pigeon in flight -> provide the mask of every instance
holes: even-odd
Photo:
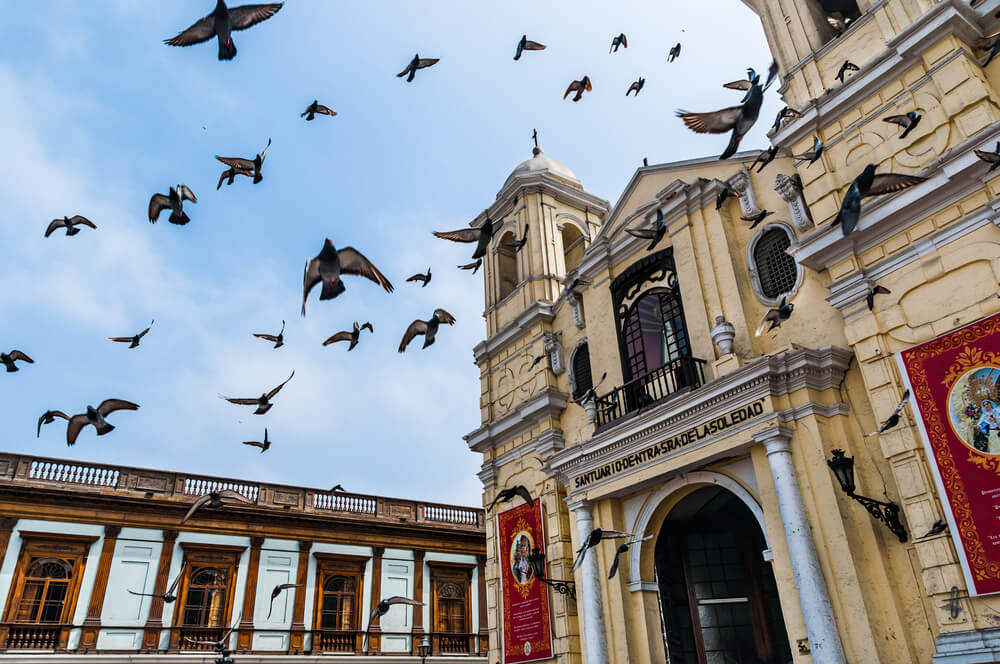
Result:
[[[650,535],[643,538],[633,539],[626,542],[618,546],[610,569],[608,580],[612,579],[616,575],[619,565],[620,557],[629,550],[630,546],[635,543],[650,540],[654,535]]]
[[[262,333],[253,333],[254,337],[266,340],[270,342],[274,342],[274,349],[280,348],[284,344],[283,337],[283,332],[285,328],[285,321],[282,319],[282,325],[278,334],[274,335]]]
[[[717,196],[716,199],[716,206],[715,208],[718,212],[723,206],[728,198],[740,198],[740,193],[726,183],[723,183],[723,188]]]
[[[249,446],[252,446],[260,448],[261,453],[267,451],[271,445],[271,442],[268,437],[268,431],[265,427],[265,433],[263,441],[244,441],[242,444]]]
[[[681,43],[679,42],[670,49],[668,56],[668,62],[673,62],[681,53]]]
[[[529,490],[524,485],[517,485],[510,488],[506,488],[499,491],[493,501],[487,509],[489,513],[498,502],[510,502],[514,497],[518,496],[524,499],[527,504],[533,504],[534,501]]]
[[[168,195],[157,193],[150,198],[148,213],[150,223],[155,223],[163,210],[170,209],[171,214],[168,220],[172,223],[178,225],[185,225],[191,220],[183,210],[183,201],[187,200],[193,203],[197,203],[197,199],[192,190],[185,185],[179,184],[175,187],[170,187]]]
[[[626,35],[623,33],[618,34],[620,35],[614,37],[611,42],[611,47],[608,53],[617,52],[620,46],[626,48],[628,47]]]
[[[576,102],[582,99],[583,93],[592,91],[592,86],[591,81],[588,75],[584,75],[581,79],[572,81],[567,88],[563,97],[564,101],[571,92],[576,92],[571,101]]]
[[[634,539],[630,533],[613,530],[606,530],[598,527],[593,529],[582,545],[577,551],[577,555],[572,570],[575,571],[582,563],[588,550],[595,546],[605,539]]]
[[[512,242],[505,243],[505,247],[517,253],[525,246],[528,236],[528,232],[531,224],[526,224],[521,240],[516,240]]]
[[[225,655],[228,651],[228,644],[231,635],[237,628],[242,621],[242,610],[240,615],[232,626],[227,629],[217,641],[203,641],[192,639],[188,637],[184,637],[184,641],[198,645],[210,646],[214,650]]]
[[[96,225],[87,218],[80,215],[75,215],[72,217],[65,216],[61,219],[53,219],[45,231],[44,237],[48,237],[56,230],[64,227],[66,230],[65,236],[72,236],[78,234],[81,230],[76,226],[86,226],[96,230]]]
[[[794,165],[796,168],[801,163],[808,162],[807,167],[810,166],[818,160],[824,151],[825,147],[820,141],[818,137],[814,137],[813,149],[809,150],[798,155],[793,155],[795,160]]]
[[[855,228],[859,219],[862,199],[869,196],[882,195],[897,192],[925,181],[923,177],[893,173],[875,174],[877,164],[868,164],[859,176],[855,178],[844,197],[839,213],[833,221],[833,225],[840,224],[844,236],[849,235]]]
[[[375,620],[387,614],[391,607],[395,605],[424,606],[424,603],[419,601],[400,596],[393,596],[379,601],[372,613],[369,620],[368,629],[365,634],[363,647],[363,651],[367,651],[367,644],[370,630]]]
[[[787,303],[787,296],[783,296],[777,308],[769,309],[764,316],[755,332],[755,336],[760,336],[765,330],[769,332],[774,329],[781,326],[782,322],[787,321],[790,317],[794,309],[794,303]]]
[[[937,519],[928,531],[923,537],[929,537],[938,534],[947,530],[948,526],[946,522],[941,519]]]
[[[650,251],[661,241],[665,234],[666,228],[662,210],[657,210],[657,218],[653,228],[639,228],[641,229],[626,228],[625,231],[636,238],[652,240],[645,250]]]
[[[150,326],[133,336],[117,337],[108,337],[108,339],[114,342],[129,343],[128,348],[136,348],[139,344],[141,339],[150,331],[151,327],[155,322],[155,319],[151,321]]]
[[[240,493],[229,489],[223,489],[218,491],[213,491],[203,495],[196,499],[180,523],[182,524],[189,520],[195,512],[203,507],[218,508],[223,508],[226,504],[223,499],[232,500],[247,504],[252,504],[252,500]]]
[[[916,128],[923,115],[918,114],[914,111],[909,111],[908,113],[900,115],[892,115],[882,119],[885,122],[897,124],[905,130],[897,137],[902,139],[907,137],[912,130]]]
[[[747,93],[741,101],[741,103],[745,103],[749,98],[749,93],[755,85],[760,85],[760,75],[751,67],[747,69],[747,78],[738,80],[723,84],[723,88],[747,91]],[[768,76],[762,90],[767,90],[774,81],[778,72],[778,67],[776,61],[772,61],[768,71]]]
[[[534,41],[528,40],[526,35],[523,35],[517,45],[515,55],[513,59],[516,61],[520,59],[523,51],[534,51],[543,50],[547,47],[540,43]]]
[[[542,361],[548,357],[548,354],[544,353],[533,357],[529,355],[528,357],[532,357],[532,361],[528,368],[528,372],[532,370]]]
[[[335,486],[331,488],[330,492],[333,493],[340,492],[344,492],[346,491],[342,486],[341,484],[336,484]]]
[[[253,159],[248,159],[237,157],[224,157],[216,155],[216,159],[230,168],[221,175],[217,189],[221,187],[223,181],[227,176],[229,179],[228,184],[232,184],[236,175],[240,175],[252,177],[254,185],[262,180],[261,168],[267,152],[271,144],[270,137],[264,150],[256,155]]]
[[[429,267],[426,274],[420,273],[415,274],[406,280],[408,282],[421,282],[423,288],[430,282],[432,277],[431,268]]]
[[[320,253],[306,263],[304,274],[302,306],[301,312],[304,317],[306,311],[305,304],[309,293],[316,284],[322,282],[321,300],[333,299],[346,290],[342,280],[343,274],[362,276],[380,285],[388,293],[393,292],[393,286],[385,276],[363,255],[352,247],[346,247],[338,251],[327,237]]]
[[[626,93],[628,97],[630,93],[634,91],[637,97],[641,90],[644,86],[646,80],[642,77],[639,77],[636,81],[632,82],[629,88]]]
[[[874,287],[869,289],[866,295],[866,301],[869,311],[873,311],[874,307],[874,299],[876,295],[883,294],[891,294],[890,290],[880,285],[875,285]]]
[[[275,586],[271,593],[270,607],[267,619],[270,619],[273,609],[274,600],[285,590],[293,588],[299,588],[304,587],[304,584],[283,583]]]
[[[778,146],[771,146],[769,149],[761,151],[754,160],[749,168],[751,172],[757,164],[761,164],[757,171],[759,173],[769,164],[775,159],[779,150]]]
[[[772,130],[779,130],[784,119],[793,119],[803,117],[802,113],[785,105],[778,113],[774,123],[772,126]]]
[[[474,275],[482,265],[482,258],[480,258],[469,264],[462,265],[456,266],[460,269],[465,270],[471,270]]]
[[[284,3],[245,5],[229,9],[223,0],[217,0],[216,7],[212,13],[200,19],[185,30],[169,40],[165,40],[166,44],[173,46],[188,46],[204,42],[216,36],[218,40],[218,60],[231,60],[236,56],[237,50],[231,36],[232,31],[244,30],[275,15],[281,8]]]
[[[597,401],[596,391],[607,378],[607,372],[604,372],[597,384],[593,385],[588,389],[578,398],[571,397],[571,401],[576,404],[582,405],[590,401]]]
[[[995,152],[991,152],[984,150],[974,150],[976,157],[985,162],[990,164],[990,167],[987,172],[991,172],[1000,167],[1000,141],[997,141]]]
[[[348,351],[352,350],[358,343],[361,330],[367,328],[370,332],[374,332],[372,324],[368,321],[364,325],[360,325],[355,320],[352,331],[341,331],[329,337],[323,342],[323,346],[342,341],[350,341]]]
[[[316,114],[327,115],[332,117],[337,115],[337,112],[324,105],[318,103],[318,100],[314,100],[300,116],[305,118],[308,122],[314,120]]]
[[[55,410],[47,410],[40,416],[38,420],[36,437],[40,437],[40,430],[43,424],[50,424],[54,422],[57,417],[68,421],[70,417],[61,411]]]
[[[853,72],[861,70],[858,66],[846,59],[838,71],[838,73],[835,78],[842,83],[844,83],[845,74],[848,72]]]
[[[742,138],[754,125],[758,117],[763,98],[763,89],[758,85],[753,85],[750,89],[745,102],[740,106],[729,107],[715,112],[693,113],[680,110],[677,114],[689,129],[698,133],[724,133],[731,130],[732,134],[728,146],[719,158],[726,159],[733,155],[738,148]]]
[[[68,419],[67,434],[67,445],[71,446],[75,444],[77,438],[84,426],[92,424],[95,428],[99,437],[112,431],[115,427],[105,421],[105,417],[113,412],[121,410],[138,410],[139,405],[122,399],[111,398],[103,401],[96,409],[88,405],[85,413],[72,416]]]
[[[176,594],[175,594],[179,581],[185,570],[185,566],[182,565],[181,570],[175,578],[168,589],[163,594],[153,593],[141,593],[128,590],[129,593],[136,596],[146,596],[154,598],[159,598],[166,604],[173,603],[177,598]]]
[[[759,213],[750,217],[744,216],[740,216],[741,220],[746,221],[753,222],[749,228],[750,229],[754,229],[758,225],[768,216],[773,214],[775,212],[762,209]]]
[[[407,76],[406,81],[411,82],[414,80],[415,74],[418,69],[427,68],[439,62],[439,58],[427,58],[421,59],[417,53],[404,70],[397,74],[397,77]]]
[[[14,349],[7,353],[0,352],[0,362],[5,366],[7,373],[19,371],[19,367],[14,362],[19,360],[29,363],[34,363],[34,360],[21,351],[16,349]]]
[[[903,394],[900,401],[888,418],[881,424],[877,431],[863,435],[865,437],[871,437],[881,434],[898,425],[900,419],[900,415],[910,396],[908,388]]]
[[[283,382],[268,392],[263,394],[257,398],[233,398],[222,396],[221,398],[233,404],[255,406],[257,407],[253,414],[258,415],[262,415],[268,412],[273,406],[272,400],[295,374],[294,369],[289,377]]]
[[[980,50],[989,51],[980,63],[980,67],[986,67],[1000,51],[1000,33],[998,33],[984,38],[980,38],[975,41],[975,47]]]
[[[425,348],[433,344],[440,324],[444,323],[452,326],[457,321],[454,317],[444,309],[439,308],[434,310],[432,317],[428,321],[416,320],[411,323],[405,332],[398,348],[398,353],[403,353],[408,345],[416,335],[425,335],[425,340],[422,348]]]
[[[469,228],[452,231],[440,232],[434,231],[433,235],[438,238],[445,239],[456,242],[469,243],[477,242],[477,246],[472,256],[473,259],[480,259],[485,256],[489,248],[493,235],[500,229],[500,225],[495,226],[493,222],[487,217],[483,224],[478,228]]]

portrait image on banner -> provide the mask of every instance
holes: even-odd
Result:
[[[1000,593],[1000,472],[1000,318],[998,314],[901,352],[898,361],[916,405],[915,413],[946,513],[952,536],[955,540],[971,595]]]
[[[540,502],[537,498],[531,505],[526,503],[497,514],[497,557],[500,569],[502,618],[502,641],[503,663],[516,664],[547,659],[553,657],[550,621],[548,587],[536,577],[529,558],[534,550],[545,551]]]

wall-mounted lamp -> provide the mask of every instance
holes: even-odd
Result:
[[[844,450],[833,449],[831,458],[827,462],[838,481],[845,494],[862,504],[874,518],[885,523],[889,530],[902,542],[907,542],[907,535],[906,530],[899,518],[900,506],[893,502],[884,502],[855,494],[854,469],[854,458],[845,456]]]
[[[551,587],[561,594],[569,596],[576,601],[575,582],[571,581],[547,579],[545,572],[545,554],[541,552],[538,547],[534,547],[529,555],[528,560],[537,579],[543,583]]]
[[[432,647],[430,636],[425,635],[418,645],[418,654],[421,658],[421,663],[425,662],[427,656],[431,655]]]

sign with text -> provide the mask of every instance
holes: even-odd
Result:
[[[1000,318],[999,314],[901,352],[898,361],[916,405],[916,416],[950,527],[963,566],[970,596],[1000,592],[1000,409]]]
[[[497,557],[500,569],[502,616],[502,643],[503,661],[512,664],[548,659],[553,656],[550,622],[548,587],[536,578],[529,560],[533,547],[545,552],[540,502],[537,498],[532,504],[524,504],[497,514]]]

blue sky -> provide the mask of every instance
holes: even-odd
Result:
[[[547,153],[569,164],[590,191],[614,202],[644,156],[654,163],[720,154],[728,137],[694,135],[673,114],[678,107],[701,112],[739,103],[740,94],[720,87],[752,66],[764,72],[770,59],[759,20],[738,0],[652,3],[560,2],[289,2],[273,19],[234,36],[240,54],[231,62],[217,62],[215,43],[179,49],[161,43],[211,10],[212,1],[18,3],[5,8],[5,48],[0,64],[0,135],[6,156],[0,163],[0,244],[6,248],[0,275],[0,347],[22,349],[37,361],[16,374],[0,374],[6,451],[320,487],[340,483],[357,492],[479,505],[478,455],[469,452],[461,436],[480,426],[478,373],[470,349],[484,338],[482,275],[459,271],[472,248],[434,239],[429,231],[462,228],[490,203],[514,166],[530,155],[533,127]],[[313,293],[306,318],[299,317],[302,267],[327,238],[365,253],[397,287],[391,296],[366,280],[348,277],[346,294],[322,304]],[[48,408],[77,413],[109,396],[137,401],[142,409],[110,416],[117,430],[99,439],[89,427],[68,450],[63,423],[48,425],[35,440],[36,418]],[[145,221],[149,197],[181,181],[199,196],[186,227]],[[428,350],[395,351],[403,332],[413,318],[428,318],[435,307],[447,308],[458,320]],[[221,166],[213,155],[253,156],[270,137],[273,141],[260,185],[244,179],[215,191]],[[217,395],[254,396],[282,382],[293,368],[297,372],[266,417],[220,400]],[[376,332],[348,354],[344,343],[322,348],[322,340],[356,321],[372,320]],[[41,237],[50,219],[80,213],[98,224],[74,237]],[[767,147],[765,132],[782,102],[769,91],[758,123],[742,148]],[[395,76],[416,52],[442,60],[408,84]],[[595,89],[576,105],[560,98],[568,83],[587,73]],[[154,317],[157,323],[136,351],[105,338],[138,332]],[[298,115],[315,97],[339,113],[307,123]],[[549,47],[513,62],[514,45],[523,33]],[[250,333],[276,331],[286,320],[286,347],[276,350]],[[261,438],[267,425],[274,446],[263,456],[239,442]],[[435,278],[425,290],[404,279],[430,266]],[[625,31],[630,48],[608,55],[611,36]],[[623,96],[630,82],[641,75],[647,82],[638,98]],[[668,65],[665,54],[677,40],[684,44],[681,58]]]

